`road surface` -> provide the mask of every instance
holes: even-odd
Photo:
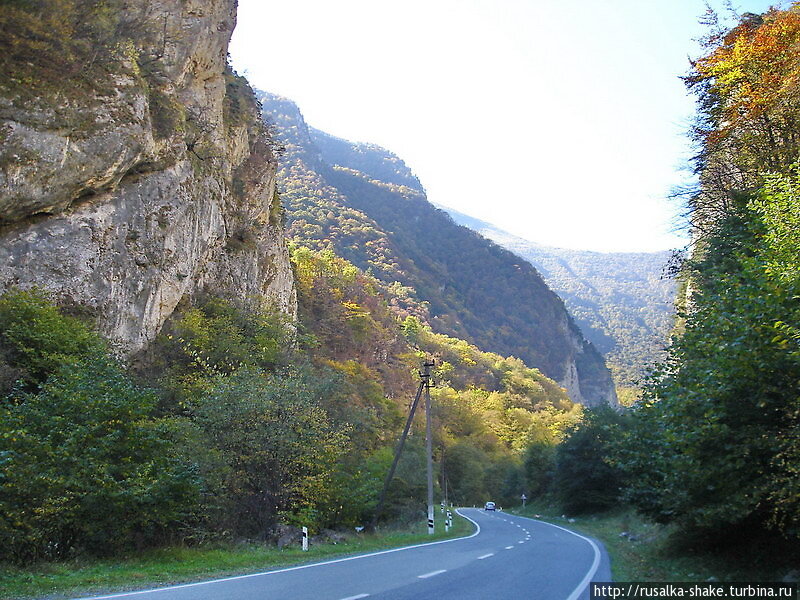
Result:
[[[361,600],[506,600],[532,599],[539,600],[572,600],[588,598],[588,582],[593,581],[610,581],[609,560],[599,543],[557,526],[500,512],[488,512],[478,509],[462,509],[458,511],[477,525],[475,533],[469,537],[380,552],[255,574],[157,589],[93,597],[95,600],[116,598],[134,600]]]

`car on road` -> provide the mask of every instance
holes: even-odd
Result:
[[[490,501],[485,503],[484,510],[487,511],[496,511],[496,506],[495,502]]]

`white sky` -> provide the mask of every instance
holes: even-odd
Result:
[[[675,186],[687,180],[686,164],[691,151],[685,133],[695,106],[678,77],[688,70],[688,55],[697,55],[696,38],[704,32],[698,21],[705,8],[703,0],[290,0],[281,2],[239,0],[238,22],[230,49],[233,66],[256,87],[294,99],[310,125],[345,139],[379,144],[401,157],[420,179],[430,200],[493,223],[514,234],[545,245],[604,251],[651,251],[682,246],[686,242],[674,232],[680,207],[667,197]],[[733,5],[742,12],[764,12],[773,1],[740,0]]]

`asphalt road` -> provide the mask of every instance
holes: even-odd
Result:
[[[524,599],[547,600],[572,600],[588,598],[588,582],[611,580],[608,557],[599,543],[557,526],[500,512],[485,512],[479,509],[462,509],[458,511],[477,525],[477,531],[469,537],[351,557],[250,575],[157,589],[94,597],[94,600],[115,598],[137,600],[356,600],[364,598],[379,600],[515,600]]]

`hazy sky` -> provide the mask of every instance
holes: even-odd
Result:
[[[400,156],[422,181],[430,200],[493,223],[517,235],[545,245],[605,251],[651,251],[682,246],[686,242],[674,232],[681,206],[667,198],[675,186],[687,181],[686,162],[691,153],[686,133],[695,106],[678,77],[688,70],[688,55],[697,56],[696,38],[704,31],[697,21],[706,8],[703,0],[295,0],[281,2],[239,0],[238,23],[231,46],[232,65],[256,87],[294,99],[310,125],[345,139],[379,144]],[[742,12],[763,12],[775,1],[741,0],[733,5]]]

